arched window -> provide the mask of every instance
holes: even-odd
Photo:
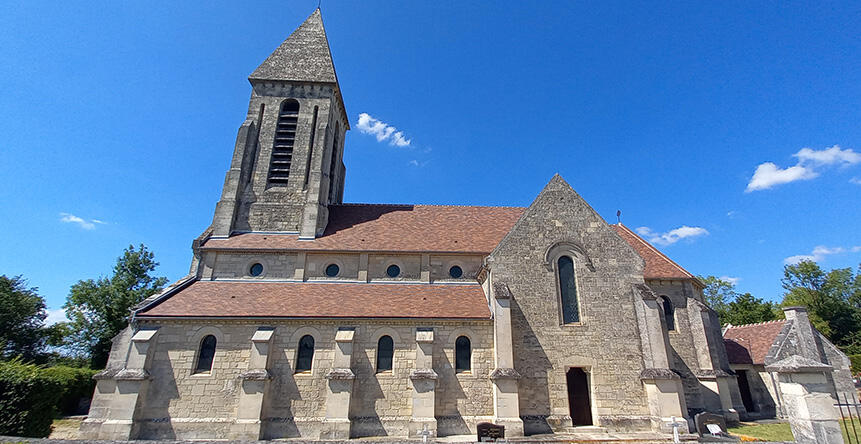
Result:
[[[377,357],[377,372],[391,371],[393,367],[393,339],[387,335],[381,337],[378,342]]]
[[[283,102],[278,115],[271,157],[268,180],[270,185],[287,185],[291,165],[300,105],[296,100],[289,99]]]
[[[471,344],[469,339],[465,336],[461,336],[456,339],[455,346],[455,364],[456,372],[458,373],[471,371]]]
[[[215,336],[211,335],[207,335],[201,340],[197,363],[194,373],[207,373],[211,371],[217,342]]]
[[[667,328],[668,331],[675,331],[674,312],[674,308],[671,301],[665,296],[661,296],[661,300],[663,307],[664,315]]]
[[[338,160],[338,156],[340,131],[339,122],[336,122],[331,155],[329,174],[329,192],[328,199],[329,203],[333,203],[336,193],[335,189],[336,187],[335,177],[336,171],[336,165]]]
[[[309,335],[305,335],[300,339],[298,349],[295,372],[307,372],[311,371],[314,352],[314,338]]]
[[[578,322],[580,321],[574,264],[573,259],[568,256],[560,256],[557,262],[557,271],[562,310],[562,314],[563,324]]]

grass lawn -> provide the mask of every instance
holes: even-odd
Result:
[[[743,423],[738,427],[728,428],[729,433],[734,435],[754,438],[761,441],[795,441],[788,423],[768,424]],[[847,444],[857,442],[852,426],[853,422],[858,435],[861,439],[861,422],[855,417],[852,422],[846,421],[841,421],[841,431],[843,432],[844,440]],[[851,441],[847,438],[845,426],[847,427],[851,437]]]

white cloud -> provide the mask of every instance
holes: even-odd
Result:
[[[855,246],[848,249],[841,247],[836,247],[816,246],[810,254],[790,256],[784,259],[784,264],[796,264],[802,261],[808,261],[819,262],[825,259],[826,256],[848,252],[861,252],[861,246]]]
[[[741,278],[739,277],[722,276],[718,279],[731,283],[733,285],[737,285]]]
[[[96,219],[86,220],[82,218],[72,214],[68,213],[60,213],[60,221],[64,223],[70,223],[77,224],[81,228],[85,230],[93,230],[96,228],[96,224],[104,225],[106,222]]]
[[[800,180],[809,180],[818,176],[818,173],[804,166],[798,165],[784,169],[780,169],[777,165],[771,162],[766,162],[758,166],[745,191],[748,192],[772,188],[773,186],[792,182]]]
[[[47,316],[45,320],[45,325],[52,325],[61,322],[65,322],[70,320],[66,316],[65,309],[59,308],[61,309],[52,309],[46,310]]]
[[[407,147],[411,145],[411,140],[406,138],[402,131],[398,131],[396,127],[392,126],[373,117],[366,113],[360,113],[356,125],[360,132],[364,134],[374,135],[378,142],[388,141],[389,145],[400,147]]]
[[[798,158],[800,163],[812,163],[820,165],[833,165],[838,164],[842,166],[847,166],[861,163],[861,153],[857,153],[850,149],[841,149],[837,144],[830,148],[818,151],[808,148],[804,148],[794,155]]]
[[[429,161],[425,161],[421,162],[415,159],[408,161],[408,165],[420,168],[424,167],[428,162]]]
[[[824,167],[833,166],[846,167],[861,163],[861,154],[849,149],[842,149],[837,145],[821,150],[816,150],[809,148],[803,148],[793,155],[799,160],[796,165],[786,168],[781,168],[772,162],[764,162],[758,166],[746,188],[745,192],[768,189],[778,185],[803,180],[810,180],[818,177]],[[849,181],[855,183],[854,178]]]
[[[650,243],[661,245],[670,245],[675,243],[682,239],[699,237],[700,236],[708,235],[709,233],[705,228],[699,227],[692,227],[685,225],[663,233],[656,232],[648,227],[638,227],[635,231],[642,236],[646,237]]]
[[[853,177],[851,178],[850,178],[849,182],[857,185],[861,185],[861,178],[857,177]]]
[[[730,218],[735,218],[733,217],[737,216],[738,212],[734,210],[733,210],[726,212],[726,216]]]

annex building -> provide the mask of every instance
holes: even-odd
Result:
[[[99,374],[93,403],[80,431],[87,439],[218,439],[335,438],[472,434],[479,422],[505,425],[506,436],[566,432],[582,428],[669,433],[671,418],[689,418],[701,411],[720,413],[732,422],[746,411],[715,312],[704,304],[701,282],[622,224],[608,225],[560,176],[554,176],[528,207],[504,207],[343,204],[345,182],[344,137],[350,126],[321,17],[318,9],[249,76],[252,89],[247,118],[240,126],[233,155],[211,226],[194,241],[190,274],[135,309],[130,327],[116,337],[107,370]]]

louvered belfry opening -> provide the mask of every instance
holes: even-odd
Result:
[[[287,185],[289,177],[297,126],[300,104],[294,100],[286,100],[282,105],[278,115],[269,171],[268,181],[270,185],[282,186]]]

